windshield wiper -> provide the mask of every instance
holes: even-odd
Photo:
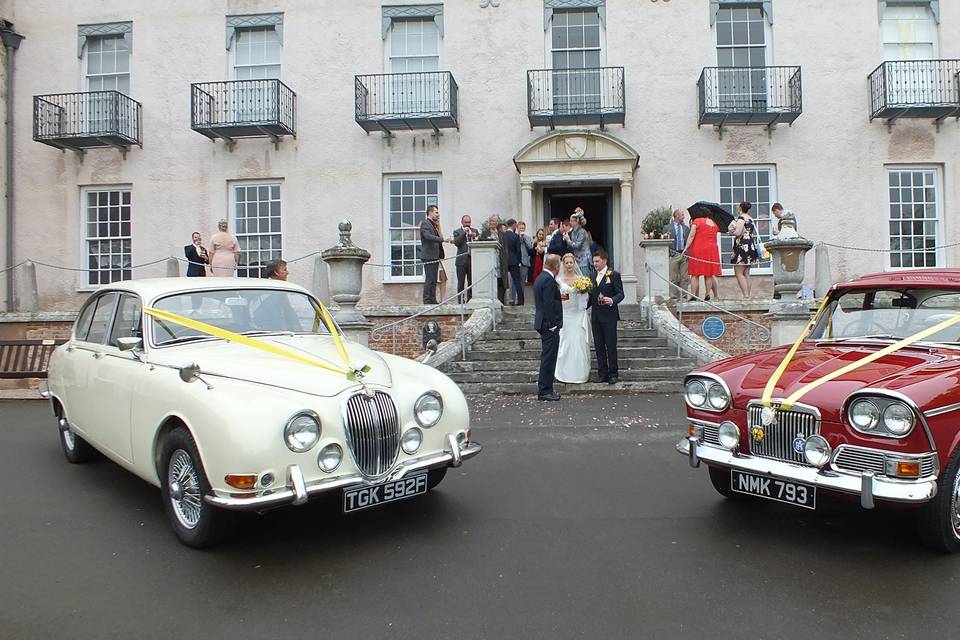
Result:
[[[195,335],[189,336],[182,336],[163,341],[157,344],[157,346],[165,346],[196,341],[213,339],[213,336]]]
[[[249,331],[241,332],[241,335],[248,336],[276,335],[282,335],[291,337],[295,335],[294,332],[287,330],[253,330]]]

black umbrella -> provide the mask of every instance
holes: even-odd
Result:
[[[690,214],[691,219],[704,217],[711,218],[718,226],[722,231],[726,231],[731,223],[735,220],[734,216],[717,203],[700,201],[687,208]]]

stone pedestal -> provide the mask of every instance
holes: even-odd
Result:
[[[365,345],[369,345],[369,334],[372,324],[356,309],[362,287],[362,274],[363,266],[371,257],[369,252],[354,245],[351,239],[352,225],[347,219],[338,224],[340,235],[338,244],[320,253],[329,270],[329,287],[330,297],[340,307],[332,315],[349,340]]]
[[[166,260],[166,277],[180,277],[180,272],[179,262],[175,257],[171,257]]]
[[[815,296],[822,299],[827,293],[833,284],[828,247],[822,244],[816,246],[814,251],[815,255]]]
[[[22,312],[35,312],[39,310],[37,280],[35,264],[28,260],[21,266],[19,275],[16,280],[16,301],[17,303],[16,310]]]
[[[766,315],[771,319],[771,347],[794,343],[803,331],[810,319],[812,313],[806,303],[798,301],[788,302],[777,301],[771,308],[771,312]]]
[[[643,240],[639,243],[644,252],[644,263],[653,273],[648,276],[645,269],[639,273],[644,286],[644,301],[656,303],[670,298],[671,294],[671,288],[669,284],[669,253],[674,241],[669,239],[661,240],[654,240]]]
[[[496,275],[492,272],[499,258],[499,242],[492,240],[479,240],[468,243],[471,260],[471,264],[474,286],[471,302],[479,306],[493,306],[498,309],[500,303],[497,297],[497,288]]]

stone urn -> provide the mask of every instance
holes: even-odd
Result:
[[[351,239],[352,225],[349,220],[342,220],[338,226],[340,236],[336,245],[321,252],[321,258],[328,265],[330,298],[340,307],[332,314],[334,318],[348,336],[358,342],[366,343],[369,329],[372,325],[356,308],[361,293],[363,265],[372,257],[369,252],[356,246]]]
[[[773,272],[774,291],[780,295],[782,300],[793,300],[803,285],[805,269],[805,254],[813,248],[814,242],[801,237],[786,238],[767,241],[764,245],[771,255]]]

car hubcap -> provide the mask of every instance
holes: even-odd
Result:
[[[168,484],[170,500],[175,514],[181,525],[189,530],[195,528],[200,521],[202,502],[198,476],[189,454],[185,450],[177,449],[171,457],[168,469]]]
[[[65,445],[68,450],[72,451],[75,447],[76,443],[75,438],[75,434],[67,428],[61,431],[63,440]]]

